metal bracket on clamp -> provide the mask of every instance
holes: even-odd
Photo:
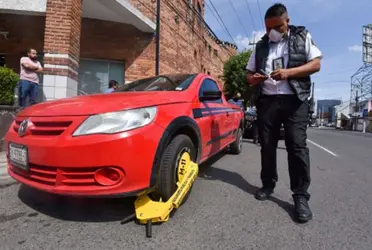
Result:
[[[135,212],[127,217],[121,221],[121,225],[135,219],[137,219],[140,224],[146,225],[146,237],[151,239],[152,235],[152,223],[160,223],[168,221],[170,214],[173,209],[178,209],[186,195],[191,188],[198,174],[199,169],[197,164],[193,162],[190,162],[188,167],[187,165],[186,170],[184,177],[181,181],[177,183],[177,189],[168,201],[164,202],[160,201],[154,201],[146,194],[138,197],[134,204],[135,208]]]

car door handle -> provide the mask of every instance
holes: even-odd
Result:
[[[230,113],[228,112],[225,114],[228,116],[230,116]]]

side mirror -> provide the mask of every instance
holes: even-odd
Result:
[[[204,91],[202,96],[200,96],[200,100],[203,101],[212,100],[216,100],[221,99],[222,95],[222,92],[220,91]]]

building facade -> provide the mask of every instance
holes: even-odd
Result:
[[[331,122],[335,122],[336,120],[336,113],[334,108],[336,105],[340,105],[342,101],[341,100],[337,100],[328,99],[324,100],[317,100],[317,104],[316,106],[317,110],[318,118],[323,121],[324,124]]]
[[[358,104],[354,103],[352,105],[351,110],[351,114],[352,120],[351,118],[352,126],[352,130],[370,132],[372,133],[372,100],[371,99],[367,100],[359,101]]]
[[[20,70],[19,59],[25,55],[28,48],[34,48],[38,51],[40,60],[44,68],[44,72],[41,78],[41,100],[50,100],[75,96],[81,94],[101,93],[106,89],[110,80],[115,80],[122,84],[138,79],[155,75],[155,45],[156,15],[157,5],[155,0],[39,0],[29,1],[9,0],[0,2],[0,34],[7,34],[0,37],[0,63],[14,69],[17,74]],[[221,77],[223,70],[223,65],[226,60],[237,52],[237,47],[230,43],[219,40],[204,21],[204,0],[161,0],[159,74],[180,73],[195,73],[202,72],[210,74],[222,85]]]

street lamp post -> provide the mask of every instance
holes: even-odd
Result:
[[[157,77],[159,75],[160,55],[160,1],[162,0],[157,0],[157,8],[156,25],[156,43],[155,60],[155,73]]]

